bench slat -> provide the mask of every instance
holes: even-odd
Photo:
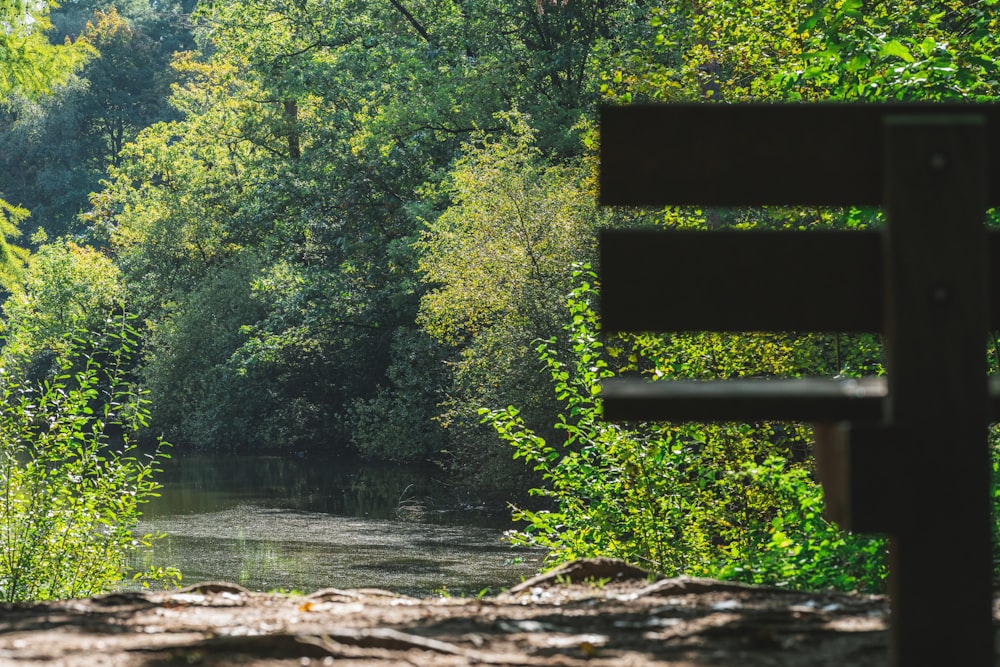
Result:
[[[883,120],[889,115],[929,115],[941,118],[973,113],[986,119],[988,151],[991,161],[1000,161],[1000,105],[992,104],[830,104],[786,105],[671,104],[661,105],[606,106],[600,110],[601,146],[600,200],[602,204],[644,206],[686,205],[707,206],[802,205],[853,206],[883,204]],[[992,179],[988,195],[990,205],[1000,204],[1000,179]]]
[[[734,331],[873,332],[882,329],[882,236],[877,232],[664,231],[644,230],[604,230],[601,235],[601,324],[605,331]]]
[[[696,231],[664,230],[602,230],[600,244],[602,328],[606,331],[636,332],[657,331],[738,331],[877,332],[883,329],[883,240],[880,231],[830,231],[796,232],[744,230]],[[987,233],[988,253],[996,287],[990,290],[990,328],[1000,332],[1000,231]]]
[[[887,384],[883,376],[859,379],[836,379],[816,378],[794,379],[738,379],[718,381],[677,380],[656,382],[633,378],[613,378],[603,382],[601,394],[605,419],[612,421],[688,421],[711,422],[736,421],[838,421],[847,420],[876,421],[882,418],[883,400],[887,395]]]

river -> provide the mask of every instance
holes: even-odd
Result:
[[[494,594],[537,572],[543,554],[537,550],[514,548],[501,539],[510,524],[508,513],[461,505],[453,499],[431,470],[414,467],[386,467],[339,460],[310,460],[280,457],[214,457],[179,452],[163,464],[161,496],[146,505],[139,531],[166,535],[135,555],[132,565],[145,571],[150,565],[178,567],[186,584],[213,579],[235,582],[254,590],[312,591],[322,588],[380,588],[415,596],[441,595],[474,596],[484,591]]]

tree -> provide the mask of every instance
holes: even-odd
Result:
[[[54,237],[66,233],[90,190],[97,184],[85,161],[78,101],[86,92],[86,82],[75,75],[46,96],[35,100],[24,97],[12,98],[6,108],[0,112],[0,138],[5,148],[0,154],[0,168],[6,196],[31,211],[32,220]]]
[[[444,184],[450,206],[437,218],[429,222],[418,247],[423,251],[419,267],[432,288],[422,299],[421,322],[430,334],[446,342],[457,343],[481,335],[494,326],[526,329],[529,336],[552,328],[550,299],[567,291],[564,266],[588,256],[594,249],[596,212],[590,194],[581,187],[582,174],[566,167],[546,166],[534,144],[534,134],[523,117],[514,117],[514,130],[493,140],[480,134],[468,145]]]
[[[214,265],[227,259],[239,250],[238,237],[248,233],[236,218],[253,177],[257,151],[239,132],[238,126],[242,107],[257,88],[241,79],[237,66],[230,63],[201,64],[192,53],[177,54],[173,67],[186,79],[176,87],[170,101],[186,118],[156,123],[145,129],[123,151],[118,166],[111,165],[103,190],[91,196],[91,209],[82,217],[94,242],[110,246],[143,316],[152,316],[162,303],[175,301],[196,285]]]
[[[240,113],[257,88],[239,76],[239,62],[201,63],[193,53],[177,54],[173,67],[182,78],[171,99],[176,109],[186,115],[182,119],[156,123],[145,129],[123,150],[118,166],[112,165],[103,191],[92,194],[91,209],[84,217],[93,239],[108,246],[124,278],[132,302],[146,325],[144,336],[148,344],[144,378],[151,391],[153,425],[186,445],[213,446],[220,430],[227,433],[223,447],[236,447],[254,438],[254,425],[232,421],[251,405],[238,398],[233,386],[248,383],[225,370],[227,361],[245,337],[240,328],[254,324],[262,316],[252,287],[259,275],[259,260],[251,247],[257,238],[239,215],[251,196],[250,183],[265,177],[259,166],[259,149],[239,134]]]
[[[0,122],[0,137],[6,148],[0,155],[0,165],[8,197],[31,210],[35,220],[53,237],[78,230],[77,216],[87,203],[89,193],[97,190],[109,166],[116,163],[123,144],[134,138],[140,129],[173,115],[166,102],[172,77],[167,65],[168,56],[161,41],[142,31],[112,7],[106,11],[97,10],[81,28],[82,39],[98,51],[83,67],[44,97],[34,99],[23,96],[12,97]]]
[[[49,11],[55,3],[50,0],[38,3],[25,0],[3,0],[0,4],[0,105],[6,104],[14,96],[36,97],[51,90],[55,85],[66,80],[74,70],[78,69],[92,52],[85,41],[78,40],[60,45],[49,44],[44,32],[50,28]],[[24,251],[8,243],[8,239],[18,236],[17,224],[25,219],[28,213],[24,208],[4,201],[4,192],[0,191],[0,284],[6,287],[17,277],[26,255]]]
[[[470,137],[481,130],[503,134],[508,130],[496,115],[516,108],[535,114],[538,175],[545,160],[570,158],[581,153],[579,118],[596,103],[598,64],[616,44],[647,28],[633,20],[643,11],[630,2],[585,2],[539,6],[534,1],[439,3],[420,0],[383,3],[254,0],[242,3],[203,3],[193,17],[202,28],[202,52],[178,55],[175,66],[183,78],[171,98],[182,119],[148,129],[126,151],[87,218],[97,238],[107,239],[152,331],[165,322],[187,322],[187,308],[200,312],[200,282],[212,282],[234,256],[252,249],[261,266],[252,286],[253,300],[267,305],[260,319],[241,323],[226,366],[261,397],[273,392],[287,398],[262,405],[253,433],[245,426],[230,429],[238,442],[257,442],[268,432],[289,446],[321,441],[346,448],[362,420],[367,450],[387,452],[393,445],[388,427],[383,443],[370,416],[376,404],[396,415],[431,416],[452,379],[430,372],[441,383],[418,395],[400,390],[419,384],[412,368],[429,368],[457,352],[428,345],[415,320],[426,282],[420,281],[418,240],[424,224],[449,207],[452,191],[437,186]],[[558,304],[540,301],[532,318],[555,322]],[[224,406],[237,398],[222,387],[208,404]],[[467,363],[466,368],[485,367],[492,352]],[[164,383],[156,395],[177,395]],[[417,349],[426,355],[416,364],[411,357]],[[548,186],[557,190],[555,169]]]
[[[244,328],[258,321],[266,312],[266,305],[253,287],[260,277],[261,265],[254,253],[246,251],[212,268],[193,290],[185,294],[181,307],[161,313],[153,325],[146,339],[147,361],[142,374],[155,410],[155,425],[169,437],[183,436],[185,444],[204,449],[229,450],[277,448],[284,444],[269,416],[293,399],[278,394],[232,362],[233,353],[248,339]]]
[[[510,453],[479,433],[478,406],[504,404],[520,399],[529,422],[541,431],[556,407],[540,373],[534,349],[537,341],[558,334],[562,321],[560,304],[570,287],[567,265],[592,259],[596,246],[596,227],[607,218],[597,211],[585,164],[550,165],[535,144],[535,134],[522,114],[504,116],[511,129],[492,137],[479,133],[465,148],[440,188],[450,205],[427,225],[417,246],[422,253],[419,266],[428,289],[422,298],[418,321],[426,332],[453,350],[450,355],[451,378],[444,391],[442,422],[448,423],[450,462],[478,479],[482,489],[498,481],[511,484]]]
[[[46,377],[51,371],[50,363],[67,350],[62,349],[75,333],[84,331],[95,337],[102,335],[108,325],[107,314],[123,311],[125,295],[119,271],[110,259],[94,249],[63,239],[50,243],[44,243],[29,259],[22,278],[13,286],[11,295],[3,304],[2,334],[4,342],[2,357],[7,369],[20,368],[32,380]]]
[[[95,12],[94,21],[88,22],[84,34],[85,38],[99,50],[99,55],[83,70],[83,75],[89,82],[88,93],[81,101],[79,114],[86,119],[82,134],[91,151],[89,161],[102,172],[119,163],[119,156],[126,142],[132,140],[140,129],[162,119],[165,115],[164,104],[169,92],[170,81],[165,72],[166,56],[152,37],[135,28],[112,7],[107,12]]]
[[[446,438],[438,420],[449,379],[448,350],[422,331],[399,327],[390,352],[392,360],[386,372],[386,376],[373,395],[355,400],[350,411],[351,443],[365,459],[417,463],[443,459],[442,450],[461,441],[461,437]]]
[[[70,74],[81,66],[92,52],[85,41],[77,40],[59,45],[50,44],[45,34],[52,26],[50,19],[50,10],[57,4],[52,0],[37,2],[26,0],[3,0],[0,4],[0,23],[5,27],[0,32],[0,102],[7,100],[12,94],[34,96],[49,92],[57,84],[65,81]]]

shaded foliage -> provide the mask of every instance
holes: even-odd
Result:
[[[87,46],[92,57],[73,74],[41,98],[22,93],[11,96],[0,115],[0,140],[6,148],[0,154],[0,187],[7,198],[31,210],[33,222],[54,236],[81,231],[75,217],[86,208],[89,193],[98,189],[108,167],[117,163],[120,150],[144,127],[173,113],[166,103],[172,76],[168,68],[172,44],[163,42],[164,32],[150,33],[146,29],[161,31],[165,27],[153,21],[149,3],[134,2],[130,13],[119,13],[115,6],[105,2],[73,3],[54,11],[53,20],[59,27],[51,39],[74,39]]]

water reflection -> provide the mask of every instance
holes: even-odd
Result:
[[[175,565],[184,572],[185,581],[224,580],[236,582],[255,590],[378,587],[413,595],[427,595],[445,588],[453,594],[474,595],[486,588],[496,593],[538,570],[541,554],[535,551],[513,549],[499,540],[510,519],[503,513],[461,507],[457,500],[448,496],[429,469],[376,467],[336,460],[320,462],[276,457],[230,458],[178,455],[164,467],[162,496],[148,506],[141,529],[151,532],[163,531],[169,536],[137,555],[135,565],[144,570],[150,565]]]

